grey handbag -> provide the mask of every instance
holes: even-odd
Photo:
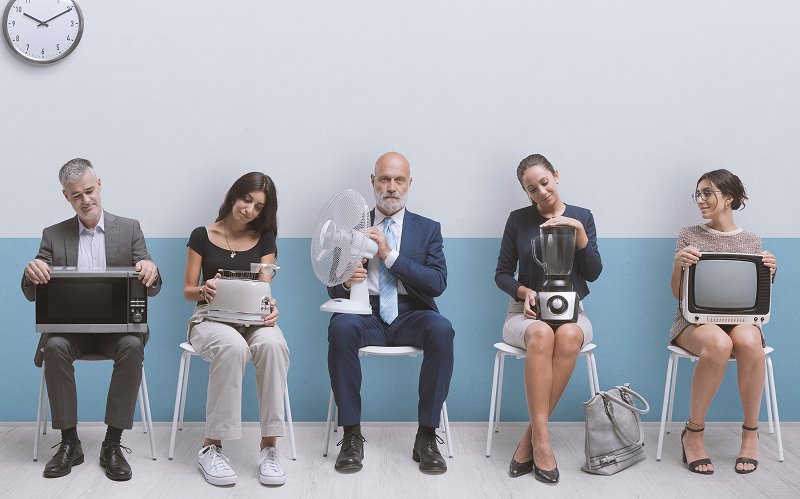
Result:
[[[612,475],[644,459],[644,436],[640,416],[649,412],[649,404],[641,395],[630,389],[629,384],[617,386],[607,391],[600,391],[584,404],[585,414],[585,449],[586,461],[581,470],[588,473],[603,475]],[[633,398],[638,399],[646,406],[640,410],[634,403]]]

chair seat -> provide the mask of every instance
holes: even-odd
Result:
[[[515,355],[518,359],[522,358],[526,356],[526,350],[508,344],[504,342],[499,342],[494,344],[494,347],[498,350],[510,355]],[[595,349],[596,345],[592,343],[587,343],[579,352],[579,354],[585,354]]]
[[[680,347],[675,345],[668,345],[668,350],[680,357],[690,359],[695,362],[699,357]],[[764,350],[765,356],[770,354],[775,350],[771,347],[765,345]],[[728,361],[735,361],[735,357],[731,357]]]
[[[424,352],[422,349],[414,346],[368,346],[359,349],[359,355],[362,356],[368,355],[391,356],[408,355],[415,356]]]

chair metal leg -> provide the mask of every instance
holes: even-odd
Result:
[[[325,428],[325,435],[323,449],[323,457],[327,457],[329,446],[329,442],[331,430],[333,423],[334,413],[333,415],[334,405],[334,397],[333,390],[331,390]]]
[[[179,415],[184,388],[184,372],[187,358],[188,352],[184,352],[181,356],[179,371],[178,375],[174,411],[171,432],[168,459],[172,461],[174,454],[174,450],[178,424]]]
[[[590,351],[585,354],[586,358],[588,378],[589,383],[590,397],[591,398],[597,393],[597,389],[594,384],[595,378],[594,379],[593,362],[593,353]]]
[[[673,380],[673,364],[677,362],[677,356],[673,353],[669,358],[666,376],[663,401],[662,404],[662,411],[657,448],[656,455],[657,462],[661,460],[666,423],[668,409],[671,405],[670,394],[675,392],[671,388],[671,383]]]
[[[772,409],[775,427],[775,430],[778,447],[778,457],[780,462],[784,462],[784,455],[778,408],[777,401],[777,397],[774,377],[773,368],[773,364],[771,358],[767,356],[766,361],[767,373],[769,377],[770,390],[771,392],[770,396],[772,404]]]
[[[675,398],[675,393],[677,384],[678,370],[680,358],[677,354],[673,354],[674,358],[673,365],[673,370],[671,384],[671,390],[669,406],[667,417],[666,433],[668,434],[671,433],[671,427],[673,419],[673,410]]]
[[[497,398],[497,402],[495,416],[494,431],[499,433],[499,423],[501,416],[501,409],[503,389],[504,377],[504,368],[506,356],[503,352],[500,359],[500,363],[498,385]]]
[[[44,388],[43,406],[42,413],[42,419],[43,423],[41,429],[41,434],[46,436],[47,432],[49,411],[49,401],[47,387],[45,381]]]
[[[291,456],[292,460],[296,460],[296,449],[295,438],[293,428],[293,423],[290,403],[288,387],[288,381],[285,386],[285,407],[286,417],[288,424],[288,429],[289,437],[291,448]]]
[[[147,385],[145,372],[143,366],[142,371],[142,380],[140,386],[140,393],[142,394],[143,402],[143,420],[145,421],[146,431],[148,433],[151,447],[151,454],[152,460],[157,460],[156,449],[152,417],[150,409],[149,396]]]
[[[142,421],[142,430],[144,434],[147,434],[147,424],[145,412],[144,407],[144,403],[141,383],[137,394],[137,398],[140,412],[140,416]]]
[[[37,416],[35,432],[35,436],[33,454],[33,460],[34,462],[38,461],[38,454],[43,408],[43,403],[45,396],[45,387],[44,364],[43,362],[41,370],[40,388],[37,409]],[[46,421],[45,426],[46,428]]]
[[[766,373],[766,357],[765,360],[764,390],[765,403],[767,412],[769,434],[774,434],[774,426],[773,422],[772,409],[770,389],[769,378]]]
[[[446,402],[443,402],[441,413],[441,417],[444,423],[445,432],[448,451],[448,457],[451,458],[453,457],[453,453],[452,436],[450,429],[449,420],[447,409]]]
[[[188,383],[190,366],[191,362],[191,358],[192,354],[189,352],[185,352],[184,355],[186,355],[185,369],[183,373],[183,391],[181,401],[179,417],[178,424],[178,430],[182,430],[184,421],[185,412],[185,408],[186,398],[188,390]]]
[[[490,400],[490,411],[488,420],[486,449],[485,454],[487,458],[490,457],[493,432],[493,428],[495,416],[498,380],[499,374],[499,365],[502,352],[499,351],[496,353],[493,371],[492,390]]]
[[[599,376],[597,366],[596,357],[592,351],[591,357],[592,361],[592,366],[594,378],[595,391],[598,392],[601,390],[601,386],[599,380]]]

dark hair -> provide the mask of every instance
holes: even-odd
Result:
[[[269,232],[277,239],[277,195],[275,185],[269,176],[260,172],[250,172],[237,179],[229,189],[220,208],[216,222],[221,221],[231,213],[235,201],[243,198],[251,192],[260,191],[265,193],[265,205],[258,217],[247,224],[248,228],[258,233]]]
[[[719,169],[705,173],[698,179],[697,184],[706,179],[719,189],[723,195],[732,197],[731,207],[734,211],[745,207],[745,200],[748,199],[745,188],[739,177],[725,169]]]
[[[555,175],[555,170],[551,163],[547,159],[547,158],[540,154],[532,154],[522,160],[517,168],[517,176],[520,183],[522,184],[522,179],[525,171],[529,168],[536,166],[542,166],[553,174]]]

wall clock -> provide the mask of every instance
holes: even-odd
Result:
[[[3,32],[5,40],[13,52],[26,61],[35,64],[50,64],[62,59],[74,51],[82,37],[83,29],[83,18],[81,10],[74,0],[10,0],[6,6],[3,17]]]

